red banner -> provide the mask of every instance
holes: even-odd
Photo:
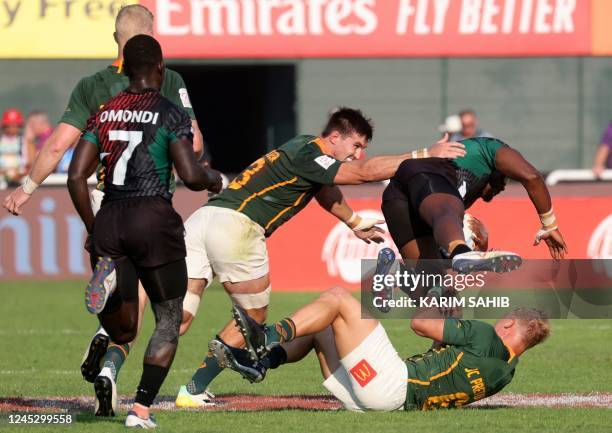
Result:
[[[217,57],[279,58],[312,57],[392,57],[425,56],[563,56],[601,54],[603,35],[610,35],[609,28],[593,28],[595,10],[602,10],[602,0],[231,0],[140,0],[156,14],[156,34],[163,46],[167,57],[180,58]]]
[[[31,199],[22,217],[16,217],[4,212],[0,214],[0,280],[17,279],[35,279],[39,280],[85,278],[89,275],[88,257],[83,248],[85,234],[83,226],[71,203],[66,188],[40,189]],[[366,244],[354,237],[348,228],[313,203],[281,228],[268,240],[272,284],[275,291],[319,291],[335,285],[358,288],[361,272],[361,258],[375,258],[382,245]],[[554,197],[554,206],[562,232],[568,245],[570,258],[612,258],[612,197]],[[544,245],[532,247],[533,238],[539,226],[539,220],[527,197],[516,198],[497,198],[491,204],[478,203],[469,211],[486,225],[490,236],[489,247],[517,252],[525,258],[549,258],[548,249]],[[174,205],[185,220],[204,200],[204,195],[179,188],[174,199]],[[382,218],[379,199],[371,198],[348,199],[351,206],[362,214]],[[8,192],[0,192],[0,201]],[[387,233],[387,245],[393,244]],[[588,186],[583,192],[588,195]]]
[[[368,245],[357,239],[347,227],[328,215],[315,204],[312,204],[279,230],[268,240],[268,250],[270,255],[272,285],[275,290],[317,291],[337,285],[358,289],[362,258],[374,259],[382,246],[372,244]],[[603,258],[612,259],[612,197],[590,197],[580,198],[560,197],[553,200],[561,231],[569,248],[569,258]],[[546,245],[532,246],[534,236],[541,225],[530,201],[526,198],[498,198],[489,204],[479,202],[468,211],[484,223],[489,233],[489,248],[500,249],[517,252],[524,258],[551,258]],[[354,199],[349,201],[350,205],[361,213],[382,218],[379,199]],[[392,247],[392,241],[387,234],[387,245]]]

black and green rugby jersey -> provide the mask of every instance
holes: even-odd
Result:
[[[169,146],[175,140],[182,137],[192,140],[191,121],[187,113],[162,95],[157,90],[147,89],[141,93],[122,92],[106,103],[104,107],[90,118],[82,138],[97,145],[99,150],[99,157],[105,173],[104,182],[104,202],[126,198],[149,196],[160,196],[170,200],[172,196],[172,184],[171,180],[172,162],[169,152]]]
[[[72,91],[67,108],[59,122],[69,124],[81,130],[86,128],[87,120],[100,109],[112,98],[128,87],[129,79],[122,71],[122,61],[116,62],[90,76],[82,78]],[[166,68],[161,90],[161,94],[175,104],[185,110],[191,119],[196,119],[187,91],[186,86],[180,74],[170,69]],[[104,174],[101,165],[97,171],[98,183],[96,188],[103,191],[104,181]],[[171,181],[174,183],[174,176]]]
[[[406,404],[406,409],[419,409],[424,410],[459,407],[495,394],[505,387],[513,378],[518,359],[499,337],[492,325],[475,320],[445,319],[443,342],[447,344],[443,349],[431,350],[423,354],[411,357],[406,362],[408,369],[408,386]]]
[[[265,229],[265,235],[270,236],[272,232],[304,208],[323,185],[332,185],[342,162],[331,157],[322,140],[312,135],[303,135],[294,138],[256,161],[248,167],[220,194],[212,198],[206,205],[233,209],[244,214]]]
[[[466,155],[453,161],[457,169],[457,187],[463,199],[466,208],[472,205],[481,195],[484,188],[485,187],[492,172],[496,170],[495,165],[495,155],[500,148],[507,145],[498,139],[485,137],[479,137],[461,140],[466,149]]]

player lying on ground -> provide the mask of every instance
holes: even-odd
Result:
[[[123,73],[123,49],[127,41],[132,37],[139,34],[153,35],[154,15],[143,5],[128,5],[120,9],[115,21],[115,31],[113,36],[117,44],[118,58],[113,64],[90,76],[82,78],[72,92],[65,112],[50,138],[46,141],[22,187],[18,188],[5,198],[3,205],[9,212],[19,215],[36,188],[40,184],[54,171],[65,153],[79,138],[87,123],[88,118],[95,113],[106,103],[129,85],[128,77]],[[103,365],[110,367],[115,381],[132,344],[118,345],[110,341],[104,328],[98,328],[89,345],[81,366],[81,372],[87,381],[94,382]],[[193,148],[197,156],[202,153],[203,143],[202,136],[190,102],[185,83],[178,73],[170,69],[166,69],[161,89],[161,94],[183,109],[190,117],[194,135]],[[103,191],[104,183],[98,170],[99,183],[91,193],[91,197],[94,214],[98,211],[104,195]],[[141,321],[147,298],[143,288],[139,284],[139,325]]]
[[[290,317],[269,326],[263,327],[250,319],[240,307],[233,307],[236,320],[245,336],[250,352],[258,354],[259,361],[253,366],[247,361],[246,350],[232,349],[219,340],[211,342],[211,349],[222,365],[232,368],[253,381],[262,381],[267,369],[300,360],[313,349],[316,351],[324,378],[324,386],[350,410],[361,411],[368,410],[389,411],[403,408],[425,410],[437,408],[459,407],[495,394],[504,388],[513,378],[518,359],[525,351],[546,339],[550,331],[548,321],[540,311],[521,308],[512,311],[493,326],[477,320],[443,319],[431,319],[432,310],[425,312],[427,319],[416,317],[411,321],[411,328],[418,335],[445,343],[442,349],[434,350],[402,360],[392,345],[383,327],[376,319],[361,319],[361,305],[349,292],[341,288],[333,288],[324,293],[316,300],[300,309]]]
[[[126,344],[135,338],[138,325],[138,279],[151,300],[156,326],[144,356],[143,372],[133,407],[126,420],[126,426],[150,428],[156,426],[149,414],[149,408],[168,372],[176,352],[182,315],[182,304],[187,284],[185,257],[184,230],[181,218],[172,207],[171,179],[173,164],[186,185],[193,190],[210,189],[218,193],[222,182],[218,173],[197,163],[192,144],[191,122],[186,112],[161,95],[159,91],[164,77],[164,66],[161,48],[154,38],[139,34],[128,41],[124,47],[125,69],[130,81],[129,87],[108,102],[103,109],[89,119],[87,129],[77,147],[70,166],[68,186],[74,204],[92,238],[92,258],[99,258],[86,292],[89,312],[97,313],[101,324],[115,343]],[[112,372],[106,366],[96,380],[97,403],[102,406],[101,413],[116,413],[116,388]],[[88,193],[87,179],[99,161],[104,165],[105,196],[95,220]],[[115,289],[106,279],[115,274]]]
[[[462,226],[465,210],[481,197],[486,203],[505,188],[506,176],[520,182],[527,192],[540,218],[542,226],[536,235],[534,246],[543,239],[548,246],[551,256],[556,259],[562,258],[568,252],[555,217],[549,192],[540,174],[520,153],[501,141],[493,138],[473,138],[462,141],[467,153],[453,161],[441,158],[430,158],[403,161],[383,194],[382,210],[390,233],[404,260],[440,258],[439,246],[449,252],[454,268],[462,272],[481,269],[487,262],[477,263],[468,259],[471,254],[480,255],[481,253],[471,251],[464,239]],[[494,270],[499,271],[509,270],[516,266],[517,258],[512,252],[488,252],[488,257],[495,262]]]
[[[256,161],[239,175],[224,191],[190,216],[185,225],[189,284],[184,309],[194,317],[204,289],[216,274],[234,303],[244,308],[251,317],[260,322],[265,321],[270,293],[268,258],[265,239],[307,205],[313,197],[327,211],[345,223],[364,241],[381,241],[380,230],[375,224],[383,222],[372,219],[362,219],[348,206],[337,186],[385,180],[393,175],[402,161],[415,157],[431,155],[447,158],[455,158],[464,154],[463,145],[442,140],[429,149],[398,155],[379,156],[368,159],[361,159],[372,137],[373,129],[369,120],[358,110],[343,107],[332,115],[320,136],[308,135],[298,136]],[[212,355],[208,353],[188,384],[180,389],[176,402],[177,407],[196,407],[208,404],[211,399],[206,388],[222,370]],[[229,344],[239,347],[245,343],[232,321],[218,334]],[[190,321],[183,325],[182,332],[189,326]]]

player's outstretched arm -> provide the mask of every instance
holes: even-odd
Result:
[[[391,178],[395,173],[402,162],[407,159],[416,159],[433,157],[454,159],[465,155],[465,146],[459,142],[449,142],[447,133],[443,138],[427,149],[416,150],[409,153],[394,155],[378,156],[363,160],[352,161],[343,163],[340,167],[334,179],[334,184],[339,185],[352,185],[386,180]]]
[[[20,215],[23,207],[29,199],[34,191],[56,168],[65,152],[78,140],[81,132],[78,128],[66,123],[60,123],[55,129],[51,135],[44,144],[33,164],[29,174],[24,183],[24,185],[18,188],[5,198],[3,205],[8,211],[15,215]]]
[[[67,184],[72,201],[85,226],[88,233],[91,233],[93,227],[94,215],[91,205],[87,183],[87,179],[94,171],[98,161],[98,149],[96,145],[87,140],[81,139],[77,145],[69,167]]]
[[[222,180],[219,172],[203,165],[197,162],[191,141],[184,138],[180,138],[173,141],[170,145],[169,149],[172,160],[178,174],[188,188],[195,191],[199,191],[207,189],[216,193],[220,192],[222,188]]]
[[[368,244],[372,241],[378,243],[385,241],[381,235],[384,231],[376,225],[379,224],[384,224],[384,220],[369,218],[364,218],[355,213],[345,200],[341,191],[337,186],[323,186],[315,197],[320,206],[346,224],[355,234],[359,238]]]
[[[495,158],[496,169],[504,175],[522,183],[539,215],[542,224],[542,228],[536,235],[535,245],[539,244],[540,240],[544,239],[549,249],[550,253],[553,258],[558,259],[563,258],[567,252],[567,248],[564,240],[558,229],[557,221],[554,214],[550,194],[542,176],[537,169],[530,164],[518,151],[507,146],[498,149]]]

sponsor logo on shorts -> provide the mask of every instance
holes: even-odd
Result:
[[[349,370],[351,374],[361,387],[365,387],[374,377],[376,377],[377,373],[369,363],[365,359],[361,359],[354,367]]]

